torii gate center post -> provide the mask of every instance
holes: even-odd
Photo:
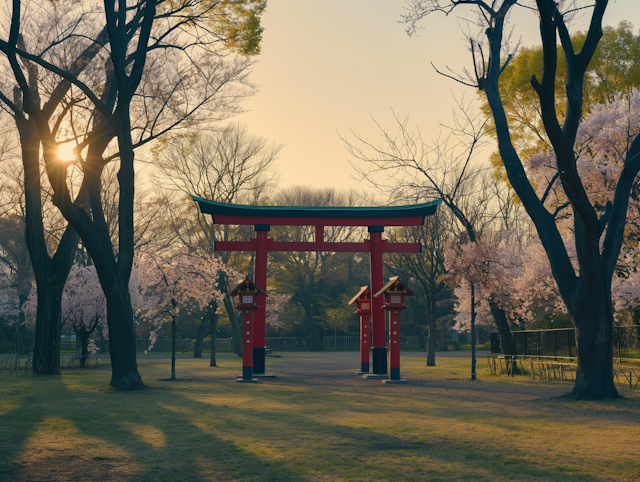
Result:
[[[423,224],[425,217],[435,213],[440,200],[415,205],[384,207],[296,207],[234,205],[193,197],[202,214],[210,214],[214,224],[242,225],[253,225],[257,236],[246,241],[216,241],[215,251],[244,251],[255,252],[255,267],[254,284],[266,292],[267,286],[267,252],[361,252],[370,254],[370,284],[372,293],[376,293],[384,286],[382,253],[420,253],[420,243],[392,243],[382,239],[383,228],[394,226],[418,226]],[[386,329],[383,296],[372,298],[372,368],[374,374],[387,375]],[[265,330],[266,300],[263,294],[258,294],[258,308],[255,312],[253,338],[253,372],[256,377],[265,374]],[[279,242],[267,236],[272,225],[297,226],[315,226],[315,242]],[[324,226],[367,226],[371,237],[360,242],[324,242]]]

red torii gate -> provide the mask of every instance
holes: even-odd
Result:
[[[253,225],[257,236],[247,241],[216,241],[214,250],[219,251],[255,251],[255,266],[254,283],[265,292],[267,288],[267,252],[287,251],[320,252],[370,252],[370,283],[372,293],[376,293],[384,286],[382,253],[420,253],[420,243],[391,243],[381,238],[386,226],[418,226],[423,224],[425,217],[434,214],[440,200],[415,205],[384,207],[291,207],[234,205],[193,197],[202,214],[210,214],[214,224]],[[387,375],[385,315],[382,296],[372,299],[372,366],[374,375]],[[265,375],[265,333],[266,297],[260,293],[254,319],[253,368],[254,376]],[[271,225],[302,226],[315,226],[315,242],[280,242],[268,237]],[[330,243],[324,240],[324,226],[367,226],[371,237],[360,242]]]

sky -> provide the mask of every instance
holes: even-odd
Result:
[[[379,132],[373,119],[383,126],[393,127],[395,114],[402,118],[410,116],[409,125],[420,129],[425,138],[437,137],[441,124],[449,124],[457,100],[475,101],[475,90],[461,85],[436,73],[431,62],[441,71],[451,67],[457,73],[470,64],[463,31],[468,25],[464,18],[435,14],[422,21],[423,30],[410,38],[405,31],[406,26],[400,22],[405,0],[269,0],[262,21],[264,29],[261,51],[250,78],[259,88],[257,94],[244,103],[245,113],[234,120],[247,124],[250,131],[284,146],[277,164],[281,188],[301,184],[317,187],[361,188],[353,177],[354,171],[349,162],[349,156],[340,137],[355,141],[353,132],[375,142]],[[640,27],[640,0],[610,0],[604,24],[615,26],[623,19],[632,21],[636,33]],[[511,18],[514,28],[513,39],[525,46],[539,45],[538,21],[535,16],[522,10]],[[576,21],[573,30],[586,28],[583,18]]]

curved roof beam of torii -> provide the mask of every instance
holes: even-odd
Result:
[[[214,224],[251,225],[259,224],[299,226],[415,226],[422,225],[426,216],[434,215],[441,200],[437,200],[426,203],[402,206],[376,207],[313,207],[255,206],[227,204],[204,199],[192,196],[203,214],[211,214]]]

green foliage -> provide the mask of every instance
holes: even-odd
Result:
[[[539,100],[531,84],[531,79],[534,74],[539,81],[542,75],[542,46],[522,48],[516,57],[512,59],[500,77],[500,89],[507,119],[512,127],[511,134],[514,145],[521,157],[525,158],[544,149],[547,144],[547,137],[541,121]],[[640,85],[640,35],[634,35],[632,23],[623,20],[616,29],[609,26],[603,28],[603,36],[588,67],[584,85],[584,117],[595,105],[613,101],[616,95],[628,92]],[[558,56],[556,76],[556,92],[563,92],[567,81],[567,69],[566,60],[562,49],[558,49]],[[503,163],[497,151],[489,157],[497,178],[507,181]],[[559,94],[556,98],[556,109],[559,120],[563,121],[566,108],[566,98]],[[578,32],[571,37],[578,52],[586,38],[586,32]],[[481,96],[481,110],[490,117],[490,110],[485,96]],[[494,137],[495,130],[492,123],[487,128]]]
[[[262,38],[263,27],[261,25],[261,16],[267,4],[267,0],[223,0],[219,2],[215,0],[204,1],[205,5],[216,3],[215,12],[210,19],[214,27],[225,39],[227,47],[234,52],[248,57],[260,54],[260,45]]]

